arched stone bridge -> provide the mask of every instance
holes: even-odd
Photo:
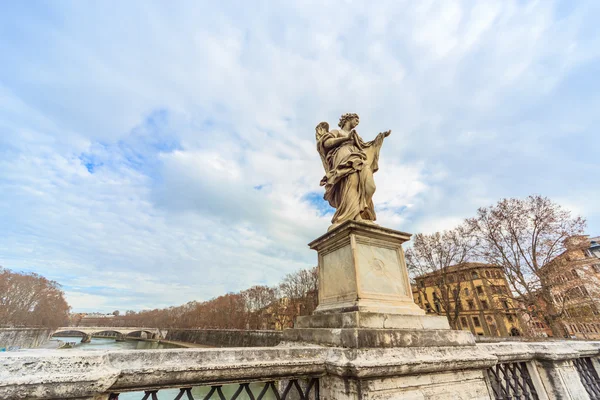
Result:
[[[109,332],[116,333],[116,339],[117,341],[126,339],[125,337],[133,333],[140,332],[141,337],[149,339],[164,339],[166,332],[157,328],[137,327],[61,327],[56,329],[52,336],[61,334],[59,333],[73,332],[77,332],[83,335],[81,342],[86,343],[90,341],[92,336],[100,333]]]

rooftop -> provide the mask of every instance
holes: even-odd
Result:
[[[435,271],[425,274],[418,276],[414,279],[419,279],[438,275],[444,273],[453,273],[475,269],[484,269],[482,268],[491,269],[489,268],[498,269],[502,269],[501,266],[483,263],[473,262],[467,262],[442,268],[441,270]]]

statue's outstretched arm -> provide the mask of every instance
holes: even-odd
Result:
[[[374,140],[371,141],[366,143],[363,142],[363,146],[366,147],[374,145],[381,145],[384,139],[384,138],[388,137],[391,133],[391,130],[387,130],[389,131],[382,132],[377,135]]]

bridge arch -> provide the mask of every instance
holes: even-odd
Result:
[[[94,335],[101,336],[102,333],[113,333],[116,340],[119,341],[124,341],[126,336],[130,332],[119,329],[116,329],[112,327],[92,329],[81,328],[77,327],[73,327],[70,329],[60,328],[52,334],[53,337],[68,333],[77,333],[81,334],[82,338],[81,343],[89,343]]]
[[[151,330],[145,329],[137,329],[139,330],[135,330],[129,331],[128,330],[127,335],[131,335],[135,337],[138,337],[136,336],[131,334],[140,333],[139,337],[142,337],[142,333],[146,335],[146,339],[155,339],[158,333]]]
[[[52,334],[52,337],[57,336],[61,333],[65,334],[68,333],[78,333],[82,335],[81,343],[88,343],[91,341],[91,337],[92,335],[88,333],[74,327],[72,328],[74,329],[62,329],[60,328]]]
[[[117,336],[117,340],[123,340],[125,336],[135,333],[139,333],[138,337],[145,337],[149,339],[162,339],[163,333],[158,328],[136,327],[81,327],[63,327],[57,328],[53,334],[54,337],[61,333],[72,332],[76,332],[82,335],[89,340],[93,334],[94,335],[105,332],[114,332]]]
[[[87,333],[74,327],[71,329],[65,329],[61,328],[61,329],[56,331],[51,335],[54,336],[60,336],[61,332],[62,334],[69,333],[80,333],[82,337],[87,335]]]

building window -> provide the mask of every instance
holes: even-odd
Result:
[[[473,318],[473,322],[475,327],[481,327],[480,321],[479,318],[474,316],[475,317],[471,317]]]
[[[468,328],[468,322],[466,317],[461,317],[460,319],[462,327],[464,328]]]
[[[485,272],[485,276],[488,278],[491,278],[490,272],[486,270]]]
[[[571,273],[574,278],[578,278],[579,277],[576,270],[574,269],[570,271],[572,272]]]
[[[483,288],[481,286],[477,286],[476,288],[477,292],[479,295],[483,295],[484,291],[483,293]]]
[[[512,314],[507,314],[507,316],[506,316],[508,321],[511,322],[515,321],[514,320],[514,318]]]
[[[449,275],[447,278],[448,282],[450,283],[454,283],[454,277],[453,275]]]
[[[563,301],[563,297],[559,294],[556,294],[555,297],[556,301],[561,302]]]
[[[476,271],[472,271],[471,274],[472,279],[478,279],[479,277],[478,272]]]
[[[489,309],[488,304],[489,303],[485,300],[483,300],[481,301],[482,307],[485,310]]]
[[[503,300],[501,301],[503,308],[508,309],[510,308],[507,301],[505,300]]]
[[[581,297],[583,294],[581,288],[582,287],[576,287],[573,289],[573,293],[575,297]]]
[[[474,310],[475,308],[475,306],[473,300],[469,300],[467,301],[468,305],[468,306],[470,310]]]

